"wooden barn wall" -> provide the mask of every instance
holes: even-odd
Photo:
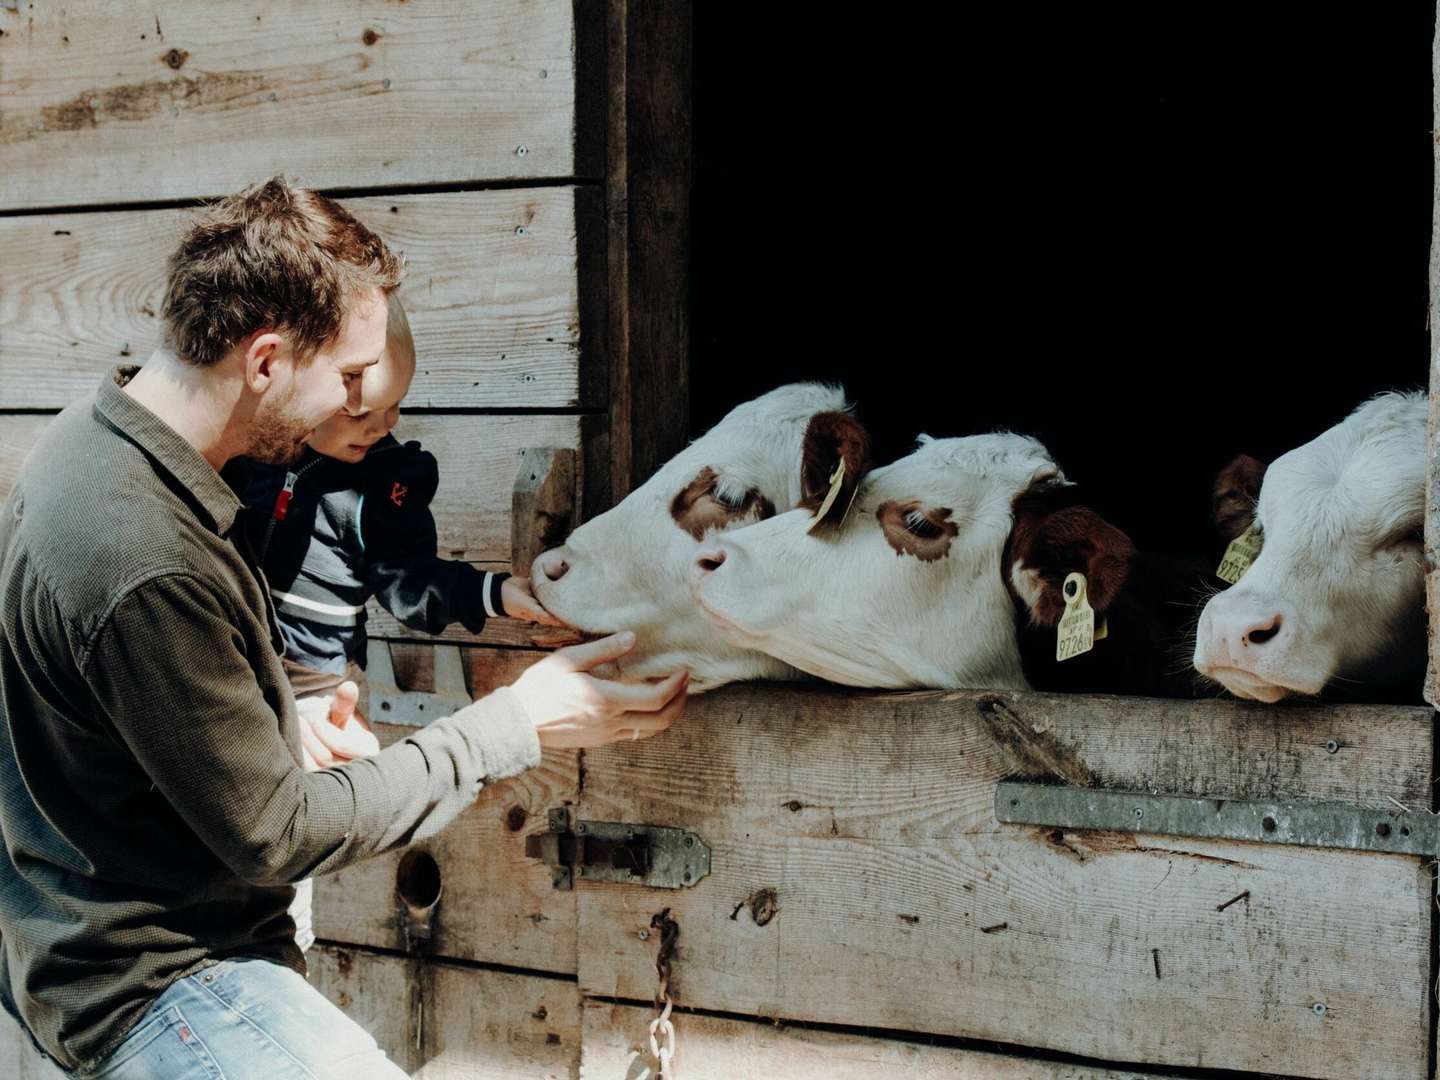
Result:
[[[992,810],[996,781],[1014,774],[1130,790],[1434,807],[1429,710],[1191,705],[1016,693],[889,694],[745,686],[695,700],[681,726],[661,740],[585,753],[549,752],[538,770],[487,791],[459,823],[422,847],[440,868],[444,888],[427,956],[410,955],[397,896],[398,854],[353,867],[317,882],[314,980],[416,1077],[654,1076],[645,1036],[656,986],[653,916],[667,907],[682,931],[673,968],[684,1076],[847,1077],[894,1074],[1003,1080],[1107,1080],[1211,1070],[1310,1077],[1427,1078],[1433,1027],[1432,869],[1417,858],[999,825]],[[686,425],[690,5],[627,0],[343,0],[331,3],[0,5],[0,252],[0,495],[53,413],[87,392],[114,362],[143,359],[156,342],[164,257],[194,204],[280,170],[332,193],[408,254],[407,298],[421,362],[400,437],[421,439],[443,463],[436,508],[442,554],[500,567],[509,561],[514,470],[527,446],[579,450],[581,506],[592,514],[624,494],[683,442]],[[523,848],[562,805],[584,818],[684,826],[713,847],[712,875],[678,892],[586,883],[562,892]],[[392,642],[402,684],[430,688],[435,640],[461,645],[472,694],[508,683],[560,639],[551,632],[498,620],[480,634],[415,635],[372,608],[372,632]],[[46,1078],[14,1024],[0,1016],[0,1075]]]

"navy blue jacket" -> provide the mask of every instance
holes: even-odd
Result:
[[[503,615],[501,584],[508,574],[484,572],[467,563],[437,557],[437,533],[430,506],[438,484],[437,460],[416,442],[400,443],[388,434],[358,463],[342,462],[307,449],[303,460],[290,468],[250,463],[245,489],[247,532],[265,572],[285,638],[285,658],[320,671],[343,674],[348,661],[366,665],[365,602],[372,596],[405,626],[435,635],[455,621],[478,634],[489,615]]]

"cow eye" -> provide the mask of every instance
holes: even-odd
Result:
[[[1392,548],[1398,547],[1423,546],[1424,540],[1424,531],[1422,526],[1395,533],[1391,538],[1387,540],[1384,546]]]
[[[933,539],[938,537],[943,531],[941,527],[935,523],[919,509],[911,509],[905,513],[903,521],[906,530],[916,537],[923,539]]]
[[[748,494],[748,490],[736,484],[722,481],[717,483],[711,494],[713,499],[722,507],[728,511],[733,512],[738,511],[744,508]]]

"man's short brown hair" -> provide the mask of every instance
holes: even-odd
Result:
[[[166,343],[181,359],[201,367],[216,363],[241,339],[262,328],[286,333],[298,358],[303,362],[339,333],[347,298],[374,286],[387,293],[400,283],[404,262],[373,232],[331,199],[277,176],[210,205],[185,231],[178,249],[170,259],[164,313]]]

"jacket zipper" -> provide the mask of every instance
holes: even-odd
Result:
[[[277,495],[269,522],[260,548],[258,561],[263,566],[276,525],[287,517],[288,507],[299,479],[305,473],[326,459],[321,457],[306,464],[298,470],[288,471],[281,492]]]

